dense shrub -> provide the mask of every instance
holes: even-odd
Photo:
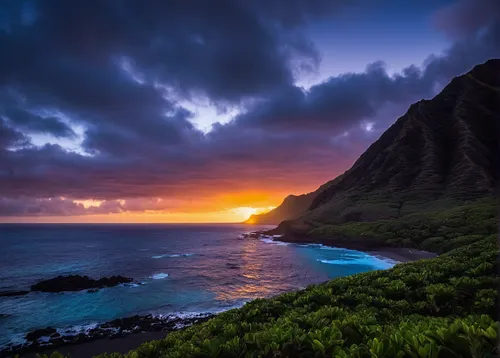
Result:
[[[477,202],[442,211],[417,213],[408,215],[395,219],[370,222],[351,222],[339,225],[325,225],[314,229],[308,234],[313,237],[330,238],[339,237],[374,241],[378,244],[396,247],[404,247],[417,248],[438,253],[443,253],[462,246],[481,240],[487,236],[492,235],[496,237],[498,226],[498,202],[494,199],[484,199]]]

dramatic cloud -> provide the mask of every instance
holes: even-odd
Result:
[[[107,214],[121,212],[120,204],[116,202],[112,203],[105,203],[98,206],[91,206],[87,208],[81,203],[76,203],[71,200],[60,198],[49,198],[45,199],[25,198],[12,199],[8,198],[0,198],[0,216],[67,216],[74,215],[97,214]]]
[[[109,90],[117,81],[106,82],[110,79],[108,64],[111,59],[123,56],[131,59],[139,77],[167,84],[184,95],[201,93],[207,95],[214,101],[239,101],[242,97],[260,95],[268,91],[293,82],[293,70],[290,65],[293,56],[302,58],[303,68],[311,68],[318,59],[313,44],[281,26],[282,19],[271,16],[265,12],[267,7],[254,4],[249,8],[244,1],[220,1],[217,6],[205,1],[187,3],[183,1],[152,1],[147,3],[131,0],[117,2],[109,1],[87,1],[71,2],[56,0],[34,2],[31,7],[18,9],[17,24],[11,18],[10,31],[5,31],[0,37],[1,50],[9,50],[10,55],[0,59],[0,77],[28,81],[34,85],[56,87],[60,88],[59,94],[81,98],[81,92],[85,91],[84,98],[90,101]],[[310,5],[297,1],[298,11],[314,12],[322,1],[313,1]],[[26,24],[25,18],[28,10],[34,13],[32,21]],[[94,91],[86,92],[90,87]]]
[[[296,128],[318,130],[324,128],[329,128],[336,132],[347,129],[364,118],[372,117],[386,102],[399,103],[406,103],[431,92],[432,83],[426,83],[422,81],[420,69],[414,66],[405,69],[402,74],[391,77],[387,74],[382,61],[369,65],[364,73],[351,73],[332,78],[305,91],[298,87],[292,86],[279,92],[274,96],[263,102],[258,102],[245,113],[237,117],[236,121],[245,126],[254,126],[266,128]]]
[[[2,118],[0,118],[0,151],[6,148],[12,147],[21,146],[28,143],[27,138],[21,133],[7,126]]]
[[[288,194],[291,188],[298,193],[309,190],[339,174],[412,103],[422,98],[430,98],[454,77],[491,58],[500,56],[500,21],[473,8],[466,36],[461,35],[444,54],[429,57],[423,66],[409,66],[396,75],[389,74],[383,62],[368,64],[364,72],[341,74],[304,90],[296,84],[301,72],[315,71],[320,57],[312,40],[305,35],[304,27],[312,21],[334,16],[353,3],[344,1],[221,1],[217,6],[205,1],[189,4],[179,1],[98,1],[74,2],[48,0],[44,1],[13,2],[0,13],[0,52],[10,54],[0,57],[0,216],[24,216],[105,214],[152,211],[196,211],[224,210],[240,206],[267,206]],[[215,123],[207,134],[193,126],[194,113],[186,103],[199,96],[220,110],[237,108],[238,114],[226,124]],[[462,16],[464,0],[438,11],[434,17],[441,30],[451,33],[455,25],[446,19]],[[97,200],[99,205],[83,205],[87,199]]]
[[[30,132],[30,131],[39,133],[50,134],[56,137],[75,137],[76,135],[71,127],[60,119],[55,117],[44,117],[25,111],[21,110],[18,108],[8,108],[4,108],[3,115],[14,127]]]
[[[433,21],[437,27],[451,37],[461,37],[473,35],[486,27],[491,25],[500,20],[500,2],[496,0],[458,0],[439,10],[434,14]]]
[[[474,66],[492,58],[500,56],[500,21],[487,26],[481,34],[457,42],[447,50],[443,56],[429,56],[423,69],[414,65],[407,67],[401,73],[390,76],[387,72],[383,62],[378,62],[368,65],[364,73],[349,73],[334,77],[312,87],[307,91],[295,86],[289,86],[263,101],[256,102],[244,113],[236,117],[236,123],[244,127],[256,127],[272,129],[294,129],[309,130],[330,129],[334,133],[346,130],[363,120],[375,116],[382,106],[389,104],[401,104],[408,105],[417,100],[431,97],[454,77],[470,70]]]

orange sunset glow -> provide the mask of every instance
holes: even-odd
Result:
[[[64,196],[44,198],[29,201],[24,215],[0,216],[0,222],[23,223],[239,223],[244,222],[253,215],[268,212],[281,204],[285,198],[292,193],[299,194],[310,192],[317,189],[319,183],[326,181],[332,174],[325,173],[313,177],[300,173],[288,172],[267,180],[260,177],[259,172],[245,176],[245,182],[218,182],[217,186],[213,185],[204,187],[196,184],[196,179],[177,186],[175,195],[166,195],[164,187],[159,187],[155,196],[155,187],[141,187],[145,194],[131,199],[127,197],[128,191],[122,198],[75,198]],[[286,181],[287,185],[282,184]]]
[[[96,214],[92,214],[68,216],[58,216],[16,217],[9,218],[9,222],[58,223],[236,223],[246,221],[251,215],[265,213],[275,208],[281,202],[282,198],[277,198],[272,201],[267,202],[260,200],[257,201],[260,206],[251,206],[249,197],[246,197],[242,202],[249,203],[244,206],[239,206],[218,209],[216,204],[212,207],[203,205],[198,212],[196,206],[186,208],[193,211],[187,212],[181,210],[177,211],[161,210],[128,211],[124,210],[118,213]],[[106,205],[106,201],[94,200],[73,200],[72,202],[89,210],[93,209],[97,210]],[[119,200],[118,202],[126,206],[127,200]],[[240,203],[241,199],[235,201]]]

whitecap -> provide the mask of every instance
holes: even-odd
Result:
[[[324,250],[341,251],[345,251],[345,249],[336,247],[322,245],[321,247],[320,245],[320,249]]]
[[[170,275],[166,273],[156,273],[151,276],[152,279],[163,279],[168,277]]]
[[[152,256],[151,258],[155,259],[168,258],[185,257],[193,256],[195,254],[191,253],[187,253],[183,254],[165,254]]]
[[[134,282],[130,283],[127,283],[123,284],[124,286],[129,287],[138,287],[144,284],[143,282]]]
[[[265,243],[268,244],[273,244],[279,246],[287,246],[290,244],[285,242],[273,240],[272,238],[264,237],[265,238],[261,238],[260,241]]]
[[[206,310],[202,311],[182,311],[166,314],[159,314],[155,316],[161,318],[174,317],[183,319],[194,318],[201,318],[220,313],[233,309],[241,308],[247,303],[252,300],[241,300],[239,302],[216,308]]]
[[[75,334],[85,332],[85,333],[97,327],[99,323],[95,322],[79,325],[74,325],[61,329],[57,329],[57,332],[63,335],[66,334]]]
[[[348,259],[345,258],[341,259],[335,259],[331,260],[325,259],[317,259],[317,261],[325,264],[340,265],[364,265],[371,266],[377,269],[387,269],[393,267],[397,262],[389,259],[385,260],[380,259],[376,257],[367,255],[362,257],[355,257]]]
[[[138,249],[138,251],[144,252],[145,251],[149,251],[149,249],[147,248],[141,248],[143,249]]]
[[[328,247],[322,244],[312,243],[308,244],[294,244],[298,247],[313,248],[320,248],[320,249]]]

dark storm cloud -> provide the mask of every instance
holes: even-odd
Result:
[[[490,58],[500,58],[500,19],[481,31],[480,33],[457,42],[447,50],[443,56],[438,56],[432,55],[426,61],[425,71],[423,77],[424,81],[430,83],[434,82],[440,84],[446,83],[454,76],[467,71],[477,64],[484,62]]]
[[[498,22],[484,24],[481,35],[468,36],[454,44],[443,56],[429,58],[424,67],[410,66],[397,75],[389,75],[381,62],[370,64],[363,73],[349,73],[330,78],[306,91],[294,84],[294,74],[314,69],[320,58],[312,43],[299,29],[311,19],[330,15],[345,5],[342,1],[244,1],[197,2],[197,6],[178,1],[100,1],[74,2],[47,0],[21,6],[21,2],[13,2],[8,16],[0,16],[0,53],[9,55],[0,56],[0,199],[0,215],[73,215],[171,209],[175,200],[177,209],[201,199],[213,200],[214,193],[236,192],[257,188],[287,194],[289,184],[310,188],[339,174],[412,102],[432,96],[453,77],[492,57],[500,57],[500,28]],[[194,115],[177,101],[198,95],[207,96],[210,102],[222,106],[238,106],[242,111],[228,124],[218,124],[206,135],[197,130],[190,121]],[[29,144],[29,135],[35,132],[60,137],[75,137],[74,123],[83,129],[80,152],[69,152],[58,145],[48,144],[39,148]],[[105,201],[101,208],[86,208],[71,200],[90,198]],[[41,108],[50,113],[63,113],[64,117],[39,115]],[[366,121],[371,122],[372,132],[361,129]],[[171,199],[159,202],[158,197]]]
[[[500,1],[496,0],[458,0],[440,9],[434,14],[433,19],[434,24],[442,31],[451,37],[457,37],[470,36],[485,27],[491,25],[496,21],[500,20]]]
[[[99,206],[85,208],[83,204],[74,202],[70,200],[62,198],[29,198],[24,197],[20,198],[0,198],[0,216],[72,216],[90,214],[103,214],[118,213],[122,211],[121,204],[115,201],[103,203]]]
[[[424,83],[421,79],[422,75],[420,70],[414,66],[406,68],[402,73],[392,77],[388,75],[381,61],[367,66],[366,71],[362,73],[350,73],[331,78],[307,91],[295,86],[290,86],[271,97],[266,102],[257,102],[243,114],[235,118],[237,125],[270,128],[298,128],[316,130],[327,127],[335,131],[345,130],[363,119],[371,117],[387,102],[398,103],[410,101],[430,93],[432,83]]]
[[[9,120],[9,122],[13,124],[13,126],[19,129],[47,134],[51,134],[56,137],[74,137],[76,134],[70,126],[58,118],[49,116],[43,117],[18,108],[6,108],[2,111],[0,108],[0,116],[2,115]]]
[[[22,133],[8,126],[5,121],[0,116],[0,154],[2,150],[9,147],[13,147],[26,145],[29,141]],[[0,161],[1,159],[1,154],[0,155]]]
[[[9,48],[10,55],[0,59],[1,77],[6,78],[22,77],[45,84],[52,81],[56,70],[66,71],[66,81],[96,81],[96,73],[87,73],[106,63],[113,56],[129,56],[146,77],[168,83],[183,94],[203,92],[215,101],[238,101],[245,96],[252,96],[293,82],[293,74],[289,62],[291,54],[300,54],[305,62],[317,62],[317,54],[310,41],[303,41],[300,36],[278,30],[280,19],[270,18],[258,4],[246,7],[246,2],[232,1],[220,1],[215,4],[205,1],[188,2],[182,1],[103,1],[69,2],[60,0],[34,1],[36,16],[31,25],[21,26],[22,15],[18,18],[19,23],[9,26],[15,30],[3,32],[0,36],[1,51]],[[302,4],[300,8],[305,11],[316,6],[317,0],[309,5]],[[78,90],[66,84],[65,89]],[[107,77],[104,70],[102,81]]]
[[[267,7],[256,3],[248,7],[246,2],[222,1],[215,6],[207,1],[199,1],[194,4],[181,1],[151,1],[146,4],[138,1],[97,1],[75,2],[49,0],[45,1],[7,2],[4,7],[3,25],[0,29],[0,52],[7,55],[0,57],[0,85],[11,87],[28,102],[28,106],[60,110],[83,125],[86,130],[84,149],[92,153],[116,153],[125,149],[122,144],[138,142],[137,150],[150,149],[151,145],[177,145],[186,135],[189,140],[198,137],[188,120],[191,114],[165,97],[164,87],[180,96],[208,95],[211,101],[218,104],[236,104],[246,96],[263,96],[269,91],[291,85],[296,67],[313,68],[318,56],[311,42],[294,32],[280,31],[282,19],[267,12]],[[49,133],[56,136],[71,135],[62,122],[50,118],[38,124],[19,119],[18,126]],[[324,1],[303,2],[298,1],[294,11],[315,13]],[[292,57],[302,59],[299,63],[290,64]],[[134,76],[146,78],[147,82],[137,81]],[[19,113],[24,108],[13,108]]]
[[[444,56],[429,56],[423,69],[413,65],[403,69],[401,73],[393,75],[388,74],[382,61],[368,65],[364,73],[349,73],[333,77],[320,84],[313,86],[307,91],[295,86],[289,86],[277,92],[264,101],[256,102],[243,113],[236,117],[233,125],[244,127],[254,127],[274,129],[290,129],[315,130],[328,128],[337,133],[348,129],[362,121],[372,117],[386,104],[409,104],[422,98],[429,98],[436,94],[436,88],[442,89],[452,78],[468,71],[473,67],[491,58],[500,57],[500,20],[486,27],[480,34],[457,42],[446,51]]]

